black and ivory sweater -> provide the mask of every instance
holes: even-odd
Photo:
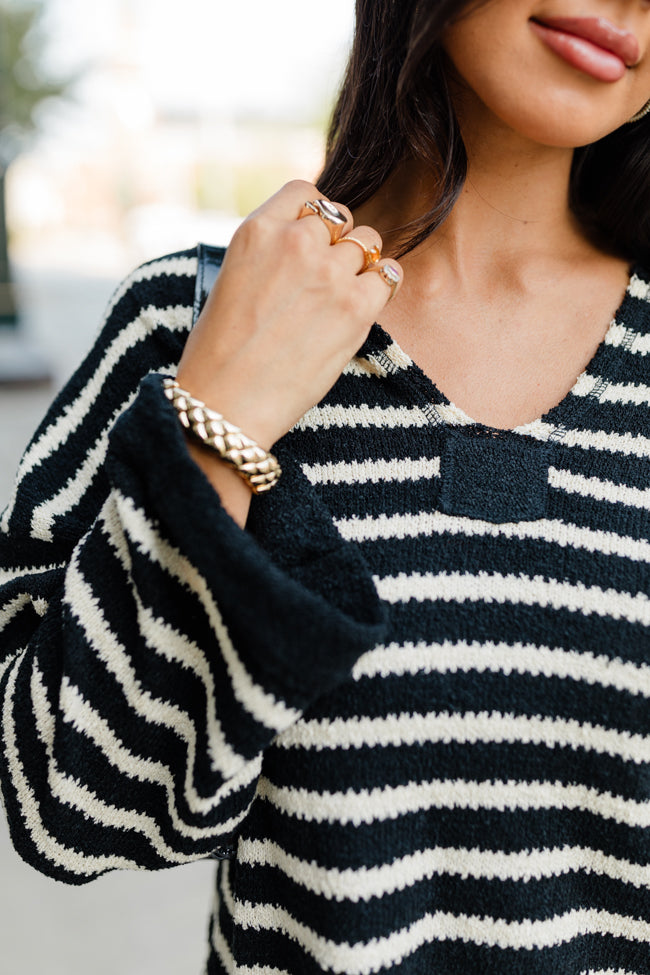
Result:
[[[276,490],[254,501],[247,532],[236,527],[187,453],[181,430],[161,388],[161,375],[173,373],[191,324],[197,256],[187,252],[142,266],[117,291],[95,348],[52,407],[21,462],[15,492],[1,522],[0,615],[1,787],[14,844],[25,859],[50,877],[81,884],[111,869],[158,869],[213,855],[218,859],[208,972],[247,975],[385,975],[650,975],[650,282],[638,269],[601,347],[568,396],[542,419],[507,433],[482,428],[448,402],[378,326],[333,389],[276,448],[285,472]]]

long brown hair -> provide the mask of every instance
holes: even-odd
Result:
[[[324,194],[355,208],[374,195],[401,161],[410,158],[424,159],[435,174],[439,192],[429,211],[401,230],[400,256],[413,249],[439,227],[454,206],[467,174],[467,157],[448,87],[448,65],[440,40],[445,27],[479,0],[356,0],[356,28],[347,69],[330,123],[324,168],[317,182]],[[570,190],[571,207],[589,235],[604,248],[631,260],[650,261],[650,114],[638,122],[624,126],[603,139],[575,151]]]

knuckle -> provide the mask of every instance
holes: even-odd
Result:
[[[296,221],[285,224],[281,232],[281,245],[293,258],[299,260],[301,264],[306,262],[313,257],[314,247],[313,239],[308,226],[304,226],[308,221]]]
[[[343,312],[349,319],[363,321],[368,317],[368,302],[356,287],[349,287],[343,294],[341,298],[341,303]]]
[[[307,199],[312,197],[318,193],[317,188],[311,183],[305,180],[297,179],[293,179],[286,183],[284,189],[291,192],[307,194],[305,198]]]
[[[239,227],[232,239],[245,245],[250,244],[256,244],[265,240],[270,230],[268,218],[262,213],[258,213],[248,217]]]

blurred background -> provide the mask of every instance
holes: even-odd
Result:
[[[226,245],[240,220],[289,178],[315,178],[323,158],[324,132],[351,39],[354,0],[329,0],[326,8],[300,0],[31,0],[0,0],[0,509],[5,505],[19,456],[54,395],[79,362],[99,328],[104,307],[122,276],[140,262],[203,241]],[[207,862],[153,875],[113,874],[83,888],[71,888],[46,880],[22,864],[11,849],[0,812],[0,974],[87,975],[197,975],[202,970],[213,868]]]

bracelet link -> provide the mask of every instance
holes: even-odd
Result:
[[[183,427],[204,445],[212,449],[242,477],[255,494],[263,493],[275,486],[281,474],[281,468],[277,459],[220,414],[206,406],[203,402],[193,397],[188,391],[181,388],[176,380],[165,378],[163,384],[165,395],[172,404]]]

